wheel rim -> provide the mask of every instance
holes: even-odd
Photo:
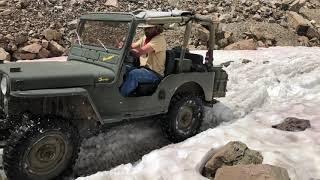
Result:
[[[185,106],[181,107],[177,117],[177,124],[179,129],[185,130],[189,129],[191,124],[192,124],[193,118],[193,111],[191,107],[190,107]]]
[[[32,145],[27,151],[24,159],[26,163],[25,165],[28,172],[37,175],[51,174],[50,173],[55,171],[58,166],[65,160],[68,149],[67,143],[62,135],[57,133],[51,133],[44,136],[42,137],[34,143]]]

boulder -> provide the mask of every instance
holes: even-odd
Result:
[[[44,30],[42,34],[44,35],[46,39],[50,41],[53,40],[57,41],[61,39],[62,35],[61,33],[55,30],[49,29],[45,29],[47,30]]]
[[[232,20],[232,16],[229,14],[224,14],[219,17],[219,21],[222,23],[230,23]]]
[[[262,28],[257,26],[258,27],[254,27],[250,28],[250,30],[255,39],[259,41],[259,40],[264,41],[268,40],[275,41],[275,35],[271,32],[270,31],[270,30]]]
[[[42,47],[44,48],[48,48],[49,44],[49,41],[43,39],[41,42]]]
[[[292,132],[303,131],[307,129],[307,128],[311,128],[311,125],[309,120],[294,118],[296,117],[287,117],[282,123],[275,125],[271,126],[274,128],[285,131],[294,131]]]
[[[294,1],[289,5],[288,10],[292,11],[299,12],[300,9],[306,4],[306,0],[296,0]]]
[[[26,46],[21,49],[23,53],[24,52],[37,54],[38,52],[39,54],[40,49],[41,51],[42,46],[40,44],[34,43],[30,45],[28,45]]]
[[[229,166],[225,166],[221,168],[218,169],[215,177],[214,180],[237,180],[235,179],[242,180],[267,180],[265,179],[272,180],[290,180],[287,170],[281,167],[274,166],[265,164],[260,164],[258,165],[245,165]]]
[[[37,55],[37,58],[41,59],[44,58],[48,58],[50,55],[50,51],[46,50],[48,49],[42,48]]]
[[[56,56],[60,56],[64,53],[65,49],[65,48],[61,46],[61,45],[54,41],[50,41],[49,45],[49,49],[52,54],[52,55]]]
[[[253,17],[253,19],[257,21],[261,21],[262,19],[261,15],[257,14],[256,13]]]
[[[226,50],[256,50],[257,48],[257,44],[254,39],[250,39],[246,40],[242,40],[238,42],[232,44],[224,48]]]
[[[11,58],[9,53],[7,52],[2,48],[0,48],[0,61],[10,61],[10,57]]]
[[[309,47],[310,45],[309,38],[305,36],[299,36],[298,39],[298,41],[301,46],[305,46]]]
[[[31,60],[36,58],[36,54],[31,53],[27,53],[15,52],[13,55],[13,57],[17,60]]]
[[[315,27],[311,27],[307,30],[306,35],[307,37],[311,39],[314,38],[320,38],[320,33]]]
[[[306,19],[297,13],[292,11],[289,11],[287,14],[288,18],[288,22],[289,26],[295,29],[296,33],[301,36],[307,35],[306,34],[311,25],[311,23]]]
[[[205,28],[201,26],[198,26],[197,31],[197,38],[204,44],[206,44],[208,41],[209,40],[209,36],[210,32]]]
[[[28,41],[28,37],[22,34],[15,34],[14,38],[16,45],[20,45]]]
[[[209,178],[214,177],[215,174],[217,170],[218,169],[223,166],[231,166],[241,164],[261,164],[263,160],[261,153],[257,151],[251,150],[245,144],[241,142],[236,141],[234,142],[230,142],[226,145],[219,149],[218,150],[209,160],[205,165],[203,172],[205,176]]]

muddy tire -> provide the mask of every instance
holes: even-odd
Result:
[[[196,96],[194,95],[190,95],[180,94],[174,96],[169,107],[169,111],[162,121],[162,128],[165,134],[170,141],[175,142],[180,142],[184,140],[197,134],[199,130],[203,120],[204,109],[201,97]]]
[[[80,145],[80,138],[77,129],[70,122],[57,118],[43,118],[38,120],[30,120],[20,127],[12,132],[11,136],[10,136],[4,149],[3,160],[4,170],[9,180],[39,180],[59,178],[71,172],[73,166],[77,158]]]

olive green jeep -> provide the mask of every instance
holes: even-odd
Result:
[[[27,62],[6,63],[0,65],[1,90],[0,97],[0,105],[1,109],[0,118],[0,134],[4,143],[3,164],[6,175],[10,179],[39,180],[60,178],[70,172],[77,158],[82,138],[87,137],[101,126],[107,126],[112,124],[144,117],[160,117],[163,130],[167,137],[174,142],[182,141],[196,134],[200,127],[204,114],[204,105],[211,105],[215,102],[214,98],[225,96],[228,76],[221,67],[212,65],[216,23],[209,19],[184,11],[162,12],[142,11],[128,13],[93,13],[81,16],[76,35],[78,41],[71,47],[67,61]],[[139,24],[166,25],[175,23],[185,27],[184,39],[180,48],[167,49],[166,53],[165,76],[157,84],[140,84],[131,97],[123,97],[119,91],[124,79],[127,65],[135,65],[138,58],[130,52],[131,45],[134,40]],[[210,31],[207,56],[190,53],[187,49],[192,27],[196,22]]]

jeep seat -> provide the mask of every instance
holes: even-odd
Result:
[[[139,84],[136,90],[134,91],[132,96],[151,96],[156,90],[158,86],[161,81],[154,83],[139,83]],[[174,73],[175,67],[175,62],[174,57],[175,59],[175,53],[171,50],[167,50],[166,53],[166,58],[164,75],[167,76],[173,73]]]

